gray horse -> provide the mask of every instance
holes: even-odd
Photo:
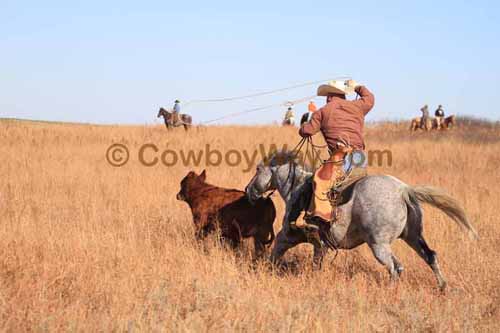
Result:
[[[179,114],[177,120],[174,120],[174,117],[173,112],[169,112],[162,107],[159,110],[157,117],[159,118],[159,117],[163,116],[166,128],[169,130],[175,127],[183,126],[186,131],[187,131],[192,124],[192,118],[190,115],[186,114]]]
[[[477,238],[477,233],[468,221],[464,211],[456,200],[439,190],[428,186],[410,186],[392,176],[384,175],[365,176],[355,184],[351,196],[348,202],[339,207],[344,223],[344,228],[334,224],[329,231],[340,249],[352,249],[362,244],[367,243],[377,260],[388,269],[392,280],[397,280],[402,272],[403,267],[391,250],[391,243],[398,238],[403,239],[430,267],[433,271],[440,289],[444,290],[446,282],[440,270],[435,252],[429,248],[422,234],[422,211],[419,203],[426,203],[439,209],[473,236]],[[272,263],[278,263],[287,250],[297,245],[309,241],[303,231],[291,229],[288,222],[295,220],[306,207],[312,192],[312,173],[299,163],[292,152],[276,152],[266,163],[261,162],[257,167],[256,173],[247,186],[245,191],[251,203],[268,191],[277,189],[286,204],[286,209],[282,229],[277,235],[271,257]],[[327,248],[312,242],[314,246],[314,265],[319,268]]]

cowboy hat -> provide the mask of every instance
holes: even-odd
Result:
[[[328,94],[342,94],[346,95],[354,92],[354,86],[350,85],[349,86],[350,79],[349,81],[343,80],[332,80],[327,83],[322,85],[318,87],[317,94],[319,96],[328,96]]]

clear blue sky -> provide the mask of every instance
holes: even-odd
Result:
[[[258,1],[44,1],[0,0],[0,116],[50,120],[104,123],[153,123],[159,106],[171,106],[174,99],[186,100],[241,95],[347,74],[366,84],[376,94],[376,106],[367,119],[372,120],[408,118],[418,114],[419,107],[426,102],[433,109],[440,102],[447,112],[499,120],[498,102],[500,81],[500,5],[498,1]],[[198,104],[183,109],[199,122],[257,106],[277,103],[314,94],[316,87],[310,86],[274,96],[224,104]],[[280,119],[285,109],[276,108],[231,119],[225,123],[267,123]],[[305,109],[305,104],[296,107],[301,112]]]

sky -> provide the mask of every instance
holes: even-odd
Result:
[[[265,124],[279,121],[286,110],[282,103],[316,94],[317,84],[257,98],[218,103],[186,103],[193,100],[241,96],[341,76],[348,76],[365,85],[375,94],[376,105],[366,118],[370,121],[408,119],[419,115],[421,106],[427,103],[432,111],[441,103],[447,113],[500,120],[497,102],[500,82],[500,3],[496,1],[281,1],[93,1],[46,1],[0,0],[0,117],[111,124],[151,124],[160,122],[156,117],[160,105],[169,108],[177,98],[184,104],[182,112],[191,114],[195,123],[207,122],[229,114],[267,105],[277,105],[271,108],[224,119],[214,123],[229,124]],[[299,115],[308,108],[307,103],[294,106]],[[324,99],[315,99],[317,106],[324,104]]]

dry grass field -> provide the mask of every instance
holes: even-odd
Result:
[[[266,148],[271,144],[295,146],[299,139],[296,129],[273,127],[206,127],[192,130],[187,135],[181,128],[169,133],[161,126],[102,126],[57,124],[2,120],[0,127],[0,329],[4,331],[226,331],[272,332],[309,331],[500,331],[500,223],[497,209],[500,202],[500,126],[473,122],[445,133],[408,133],[407,124],[388,123],[371,125],[366,131],[368,149],[390,149],[393,157],[393,165],[372,166],[369,172],[391,174],[410,184],[428,184],[443,188],[462,203],[481,237],[479,241],[471,241],[461,229],[439,211],[425,206],[424,235],[437,254],[450,287],[444,295],[438,291],[432,272],[414,252],[399,240],[393,248],[406,268],[398,285],[391,284],[387,273],[375,260],[365,245],[348,252],[341,252],[335,260],[332,253],[328,254],[322,272],[311,271],[312,246],[301,245],[287,253],[286,259],[299,265],[295,271],[282,275],[269,271],[263,264],[253,270],[250,259],[251,243],[246,243],[238,256],[217,244],[214,238],[206,240],[204,250],[194,239],[191,215],[187,204],[176,200],[180,180],[190,170],[200,171],[206,167],[204,155],[199,166],[165,165],[147,167],[138,162],[138,151],[144,143],[153,143],[159,148],[158,154],[149,149],[146,157],[150,160],[167,149],[175,151],[204,150],[207,144],[225,154],[232,149],[252,153],[262,143]],[[225,187],[243,188],[254,173],[242,162],[238,165],[207,166],[207,181]],[[111,167],[104,155],[112,143],[124,143],[130,150],[130,160],[122,167]],[[275,231],[280,230],[284,204],[276,193],[273,198],[278,210]]]

